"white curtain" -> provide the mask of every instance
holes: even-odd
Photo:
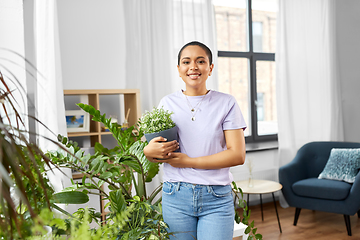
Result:
[[[276,59],[277,69],[277,102],[279,130],[278,134],[279,144],[279,165],[281,166],[291,161],[300,147],[309,141],[343,141],[343,126],[339,84],[335,43],[335,0],[280,0],[278,22]]]
[[[65,120],[65,110],[63,96],[59,43],[56,4],[56,0],[36,0],[34,6],[35,10],[34,19],[34,27],[36,58],[36,64],[38,71],[37,75],[36,98],[36,116],[39,121],[49,128],[50,131],[40,124],[37,124],[37,133],[40,135],[39,140],[39,145],[44,151],[57,149],[56,145],[50,144],[52,143],[41,136],[56,140],[56,134],[67,135]],[[53,174],[50,174],[49,178],[56,191],[60,191],[65,187],[70,185],[71,170],[63,169],[67,176],[63,175],[60,171],[54,170]]]
[[[24,25],[23,4],[23,0],[0,0],[0,35],[1,33],[0,42],[0,70],[9,88],[13,91],[12,93],[17,102],[12,101],[20,114],[25,124],[27,128],[27,106],[28,102],[26,97],[27,91],[26,77],[24,55],[25,57],[24,34]],[[1,116],[6,116],[2,107],[0,108]],[[4,86],[0,82],[0,88],[5,90]],[[8,112],[12,116],[14,116],[12,112]],[[12,109],[9,105],[7,110]],[[6,117],[3,121],[7,121]]]
[[[170,51],[171,47],[170,36],[170,31],[171,27],[169,19],[171,15],[170,10],[170,1],[166,0],[156,0],[152,1],[136,0],[131,1],[124,1],[125,35],[126,35],[126,52],[125,56],[126,62],[126,88],[136,88],[140,89],[140,93],[142,106],[142,110],[150,110],[159,103],[160,98],[169,92],[171,84],[170,68],[173,65],[170,60]]]
[[[175,65],[177,65],[177,58],[180,48],[187,43],[191,41],[200,41],[209,47],[212,52],[214,65],[215,65],[212,76],[207,79],[207,89],[218,90],[218,83],[217,52],[216,29],[214,5],[211,0],[171,0],[172,6],[171,16],[172,24],[172,30],[171,34],[172,38],[172,52],[171,57],[172,61],[172,90],[174,91],[185,88],[185,85],[178,75],[178,71]]]
[[[134,0],[130,1],[124,1],[124,8],[126,40],[126,55],[124,56],[126,60],[126,88],[139,88],[141,96],[142,110],[150,110],[157,105],[162,97],[185,87],[177,71],[177,54],[181,47],[188,42],[195,40],[200,41],[207,45],[212,50],[216,65],[217,55],[214,16],[212,1],[202,0],[155,0],[151,1],[141,0]],[[208,88],[217,90],[216,71],[208,80]]]

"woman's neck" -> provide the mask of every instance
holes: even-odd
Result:
[[[187,89],[184,91],[183,92],[185,95],[190,96],[200,96],[205,95],[210,91],[206,89],[206,88],[201,90],[195,89]]]

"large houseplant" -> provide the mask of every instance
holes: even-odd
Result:
[[[159,164],[148,161],[143,153],[143,149],[147,143],[141,141],[143,134],[141,131],[136,130],[134,126],[124,129],[105,115],[90,105],[79,103],[78,106],[91,115],[93,121],[101,122],[112,134],[119,144],[114,149],[107,149],[99,143],[95,144],[95,154],[91,155],[85,155],[83,151],[73,142],[64,137],[59,136],[59,140],[65,145],[71,154],[60,151],[47,152],[48,157],[58,166],[71,168],[83,174],[82,184],[75,183],[67,189],[83,192],[88,194],[95,193],[94,190],[98,191],[105,200],[109,200],[106,209],[108,212],[106,220],[102,222],[99,218],[99,214],[90,214],[90,218],[94,219],[100,223],[98,231],[101,231],[114,225],[118,216],[126,216],[123,220],[124,224],[118,230],[117,235],[122,239],[168,239],[167,225],[163,221],[161,211],[161,198],[155,201],[155,197],[161,190],[161,184],[149,195],[146,190],[146,182],[151,182],[159,170]],[[84,181],[89,178],[90,184]],[[136,191],[132,195],[132,189]]]

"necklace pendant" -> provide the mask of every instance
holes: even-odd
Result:
[[[191,109],[191,112],[194,112],[195,110],[196,109]]]
[[[195,117],[192,117],[191,120],[194,121],[195,121]]]

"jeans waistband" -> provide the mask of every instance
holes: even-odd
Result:
[[[172,184],[174,184],[176,190],[178,191],[181,188],[179,187],[184,187],[196,189],[206,188],[208,192],[210,192],[213,185],[209,185],[195,184],[184,182],[172,182]]]

